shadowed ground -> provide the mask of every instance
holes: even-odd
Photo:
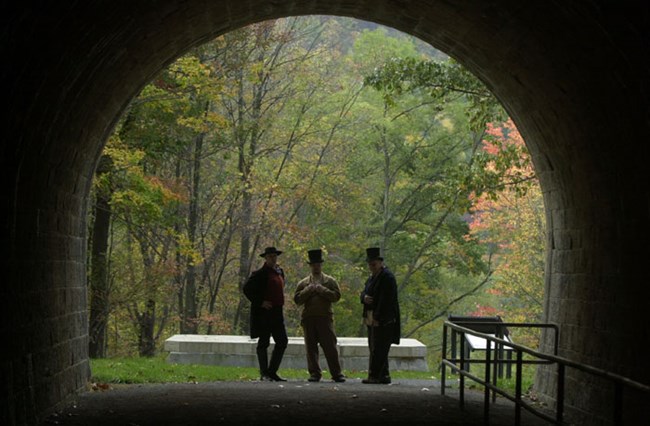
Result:
[[[448,390],[446,396],[441,396],[439,383],[419,380],[396,380],[390,385],[364,385],[357,379],[349,379],[346,383],[338,384],[327,380],[317,383],[294,380],[282,383],[274,382],[219,382],[194,384],[127,385],[102,391],[89,392],[80,396],[73,405],[46,419],[44,425],[125,425],[134,426],[157,425],[252,425],[258,424],[303,425],[392,424],[415,425],[483,425],[483,392],[466,391],[465,411],[459,409],[458,390]],[[498,398],[496,403],[490,405],[489,424],[493,426],[513,425],[515,417],[514,404],[503,398]],[[547,423],[522,410],[522,425],[547,425]]]

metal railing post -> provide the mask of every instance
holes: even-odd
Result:
[[[504,349],[503,344],[497,343],[495,347],[496,348],[495,357],[495,361],[496,373],[498,373],[498,378],[503,378],[503,365],[500,361],[504,359]],[[496,325],[496,337],[503,339],[504,335],[503,329],[500,325]],[[496,386],[496,377],[494,383]]]
[[[492,384],[497,388],[497,381],[502,375],[502,366],[500,362],[501,358],[502,345],[495,341],[494,358],[492,378]],[[496,330],[496,336],[502,339],[501,332],[501,327],[497,325]],[[496,391],[492,390],[492,403],[496,402]]]
[[[535,350],[502,338],[499,330],[493,335],[463,326],[467,321],[459,321],[458,325],[450,321],[445,321],[446,329],[442,331],[445,338],[443,361],[446,367],[460,374],[459,382],[460,408],[464,411],[465,379],[467,377],[484,386],[484,422],[489,425],[490,399],[490,392],[501,395],[515,403],[515,424],[520,425],[522,414],[520,410],[524,409],[553,424],[564,425],[566,370],[570,368],[608,380],[615,385],[613,406],[606,407],[613,410],[613,424],[621,424],[624,418],[624,393],[629,389],[640,391],[650,396],[650,385],[604,370],[568,359],[557,355],[559,330],[556,324],[507,323],[482,322],[481,326],[489,325],[505,327],[529,327],[552,328],[554,332],[554,342],[553,355]],[[522,393],[523,365],[529,364],[557,364],[557,371],[555,416],[543,412],[524,400]],[[509,367],[512,363],[511,351],[516,351],[516,387],[514,396],[491,382],[493,372],[497,377],[497,370],[491,365],[506,362]],[[485,379],[469,373],[469,366],[472,361],[469,346],[464,344],[466,340],[466,333],[486,340],[485,360],[475,359],[475,363],[483,363],[485,368]],[[447,341],[449,330],[455,333],[460,340],[460,358],[446,359]],[[507,362],[498,353],[500,347],[509,349]],[[524,360],[524,354],[528,354],[538,359],[534,360]],[[496,355],[491,355],[494,349]]]
[[[459,382],[459,386],[460,386],[459,390],[460,406],[461,410],[464,410],[464,395],[465,375],[460,373]],[[464,365],[465,357],[464,345],[465,333],[461,331],[460,336],[460,365],[462,370]]]
[[[442,351],[441,374],[441,395],[445,395],[446,375],[446,364],[443,362],[446,360],[447,350],[447,340],[448,330],[447,325],[443,325],[443,332]]]
[[[487,386],[491,383],[490,379],[491,365],[491,356],[492,348],[491,341],[487,339],[486,344],[485,372],[485,381],[484,408],[484,422],[487,426],[489,423],[490,397],[490,388]]]
[[[615,392],[614,415],[614,424],[619,425],[623,424],[622,421],[622,416],[623,394],[623,385],[617,382],[615,385]]]
[[[558,363],[558,386],[557,391],[556,414],[556,422],[561,425],[563,420],[564,402],[564,394],[565,372],[565,365],[561,363]]]
[[[516,401],[515,406],[515,426],[519,426],[521,422],[521,404],[519,403],[522,399],[522,382],[523,366],[522,362],[523,354],[520,350],[517,350],[516,365],[516,373],[515,396]]]

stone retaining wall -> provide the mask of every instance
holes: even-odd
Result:
[[[217,365],[247,367],[257,367],[256,349],[257,339],[251,339],[247,336],[219,335],[175,335],[166,340],[164,348],[169,354],[167,361],[171,363]],[[399,345],[392,345],[389,355],[389,369],[394,370],[428,371],[426,360],[427,347],[417,339],[406,339],[402,338]],[[353,370],[359,371],[368,369],[368,351],[366,338],[338,337],[338,344],[339,355],[342,368],[347,371]],[[307,369],[303,337],[289,337],[289,343],[282,362],[281,368]],[[327,369],[327,364],[321,351],[321,368]],[[274,344],[272,339],[269,353]]]

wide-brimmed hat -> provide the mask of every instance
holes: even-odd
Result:
[[[260,254],[260,257],[264,257],[269,254],[275,254],[279,255],[284,252],[278,250],[274,247],[266,247],[263,253]]]
[[[373,260],[379,260],[384,261],[383,257],[381,257],[380,252],[380,248],[378,247],[372,247],[366,249],[367,256],[366,261],[369,262]]]
[[[320,249],[311,249],[313,250],[308,250],[308,255],[309,259],[308,263],[310,264],[319,263],[323,263],[324,261],[322,257],[322,250]]]

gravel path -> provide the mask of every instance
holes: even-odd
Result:
[[[378,425],[483,425],[483,393],[475,391],[466,391],[465,411],[460,410],[457,390],[449,390],[441,397],[439,383],[417,380],[396,380],[390,385],[365,385],[358,379],[349,379],[340,384],[329,381],[316,383],[294,380],[286,382],[218,382],[195,384],[124,385],[105,390],[88,392],[79,396],[74,404],[45,420],[44,425],[90,425],[94,426],[113,425],[143,426],[148,425],[290,425],[297,426],[307,424],[314,426],[327,425],[369,424]],[[513,426],[515,415],[513,403],[503,398],[498,398],[496,403],[491,405],[489,424],[493,426]],[[522,425],[544,425],[548,424],[522,410]]]

